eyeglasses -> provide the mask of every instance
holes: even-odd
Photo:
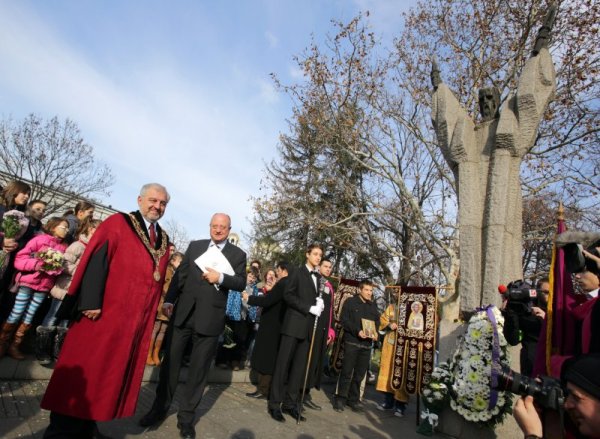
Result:
[[[210,225],[210,228],[213,230],[227,230],[231,228],[227,226],[217,225]]]
[[[70,229],[68,227],[63,225],[60,225],[55,228],[59,229],[66,230]]]

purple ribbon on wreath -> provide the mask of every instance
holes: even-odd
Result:
[[[498,398],[498,391],[496,390],[498,383],[498,371],[500,367],[500,349],[498,331],[497,323],[493,311],[493,305],[489,305],[484,308],[478,308],[477,311],[485,311],[492,325],[493,331],[492,356],[491,373],[491,381],[490,398],[488,406],[488,410],[492,410],[496,406]]]

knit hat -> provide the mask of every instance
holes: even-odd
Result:
[[[563,364],[561,375],[561,379],[564,387],[569,382],[579,387],[596,399],[600,401],[600,375],[598,372],[600,369],[600,354],[595,353],[593,354],[588,354],[569,359]]]

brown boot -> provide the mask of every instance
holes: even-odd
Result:
[[[21,323],[18,328],[15,334],[12,342],[9,347],[7,352],[9,356],[17,360],[23,360],[25,357],[19,349],[25,335],[32,325],[31,324]]]
[[[161,364],[161,360],[159,356],[161,348],[163,341],[162,339],[156,339],[153,352],[153,358],[154,364],[158,366]]]
[[[11,339],[13,334],[17,327],[18,323],[10,323],[6,322],[2,325],[2,329],[0,331],[0,358],[4,357],[6,353]]]

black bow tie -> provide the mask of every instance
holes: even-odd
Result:
[[[312,272],[311,270],[311,275],[317,276],[317,277],[319,276],[319,272],[317,270],[313,270]]]

